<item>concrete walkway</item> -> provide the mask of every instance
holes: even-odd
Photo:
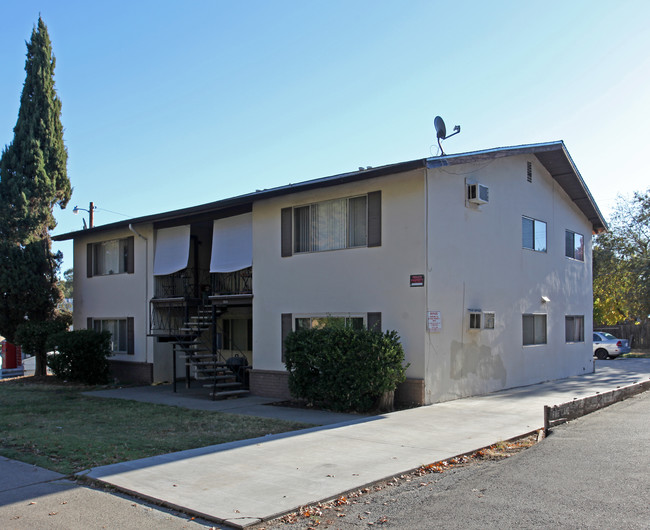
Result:
[[[172,508],[182,509],[201,517],[239,527],[245,527],[293,510],[300,506],[334,498],[343,493],[433,462],[478,449],[543,427],[543,406],[557,404],[650,379],[650,359],[598,361],[597,373],[418,408],[290,433],[208,447],[97,468],[80,474]]]
[[[177,530],[182,528],[188,530],[199,530],[207,528],[206,521],[194,520],[166,509],[157,509],[121,494],[79,485],[60,474],[32,465],[0,457],[0,528],[8,530],[59,529],[102,529]]]
[[[179,383],[177,387],[177,392],[173,393],[171,385],[167,384],[163,385],[132,387],[86,392],[86,395],[98,397],[131,400],[193,409],[228,413],[298,422],[320,426],[345,422],[366,417],[367,415],[338,413],[318,410],[277,406],[270,405],[279,400],[253,396],[236,399],[220,400],[212,400],[209,394],[209,390],[196,384],[190,389]]]

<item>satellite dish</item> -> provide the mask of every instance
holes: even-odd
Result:
[[[444,121],[440,116],[436,116],[434,120],[434,126],[436,130],[436,134],[440,150],[442,156],[445,156],[444,150],[442,149],[441,140],[444,140],[460,132],[460,126],[458,125],[454,126],[454,132],[447,137],[446,128]]]
[[[437,134],[437,138],[440,139],[445,139],[446,137],[446,127],[444,121],[440,116],[436,116],[434,120],[434,126]]]

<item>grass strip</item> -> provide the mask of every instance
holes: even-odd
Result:
[[[68,475],[89,468],[178,451],[300,429],[310,426],[301,423],[208,411],[191,410],[178,407],[122,400],[84,396],[81,392],[96,389],[88,386],[21,383],[16,380],[0,382],[0,455],[36,465]]]

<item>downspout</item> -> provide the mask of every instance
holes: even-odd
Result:
[[[149,319],[148,294],[148,239],[136,230],[130,222],[128,226],[130,231],[145,241],[145,321],[144,319],[145,330],[144,334],[145,340],[145,362],[149,362],[149,339],[147,338],[149,327]]]

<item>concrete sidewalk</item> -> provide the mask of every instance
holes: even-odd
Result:
[[[170,384],[163,385],[132,387],[85,392],[87,396],[131,400],[193,409],[228,413],[298,422],[315,425],[329,425],[367,417],[367,415],[338,413],[311,409],[275,406],[271,404],[279,400],[253,396],[236,399],[220,400],[211,400],[208,389],[198,386],[188,389],[179,383],[175,394]]]
[[[100,490],[77,484],[60,474],[32,465],[0,457],[0,528],[11,530],[54,529],[102,529],[175,530],[182,528],[189,530],[199,530],[207,528],[206,521],[193,520],[169,510],[154,508],[117,493]]]
[[[245,527],[293,510],[300,506],[336,497],[343,493],[433,462],[478,449],[543,427],[543,406],[561,403],[650,379],[650,359],[598,361],[597,373],[418,408],[290,433],[192,450],[97,468],[80,474],[172,508],[184,510],[201,517],[239,527]]]

